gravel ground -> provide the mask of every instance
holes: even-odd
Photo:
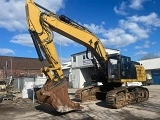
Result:
[[[147,86],[148,90],[149,88],[150,95],[149,100],[145,101],[145,102],[132,105],[127,105],[129,106],[119,109],[114,109],[106,108],[105,106],[105,102],[99,101],[95,101],[83,103],[80,104],[85,108],[81,111],[74,111],[67,113],[62,114],[57,112],[49,106],[40,105],[36,103],[33,103],[33,101],[29,99],[23,99],[18,97],[16,100],[12,101],[7,100],[2,102],[0,105],[0,120],[108,120],[129,120],[127,119],[136,120],[160,120],[160,86],[158,85],[156,85]],[[75,89],[69,89],[70,98],[73,98],[73,93],[77,90]]]

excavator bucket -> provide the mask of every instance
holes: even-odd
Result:
[[[46,103],[50,105],[59,112],[68,112],[74,110],[79,110],[83,108],[79,103],[76,103],[72,101],[69,97],[68,92],[68,85],[67,81],[63,80],[64,81],[56,82],[50,81],[45,83],[44,85],[41,89],[36,92],[36,96],[39,102],[42,103]]]

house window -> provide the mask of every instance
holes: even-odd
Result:
[[[73,62],[76,62],[76,56],[73,56]]]
[[[83,55],[83,59],[85,59],[85,55]]]

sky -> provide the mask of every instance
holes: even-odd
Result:
[[[160,4],[160,0],[35,0],[35,2],[55,13],[58,15],[64,15],[84,26],[94,33],[102,42],[105,47],[113,49],[118,49],[122,55],[129,56],[135,61],[139,59],[145,55],[150,54],[160,55],[160,12],[159,8]],[[25,0],[0,0],[0,4],[1,8],[0,13],[0,56],[11,56],[32,58],[36,58],[38,57],[36,52],[31,38],[28,30],[25,13]],[[57,51],[61,62],[65,62],[70,61],[71,55],[80,52],[87,50],[85,47],[66,38],[61,35],[54,32],[54,40]]]

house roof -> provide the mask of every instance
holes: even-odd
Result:
[[[117,49],[105,48],[106,52],[110,52],[107,54],[114,54],[112,52],[114,51],[116,53],[120,53],[120,50]],[[71,55],[72,56],[74,56],[86,53],[86,51],[81,51],[83,52],[79,52]],[[90,52],[89,50],[88,52]]]
[[[156,69],[160,69],[160,58],[155,58],[153,59],[144,60],[138,61],[138,62],[143,65],[146,70]]]
[[[63,63],[62,62],[62,67],[63,71],[65,69],[70,69],[71,67],[71,61]]]

